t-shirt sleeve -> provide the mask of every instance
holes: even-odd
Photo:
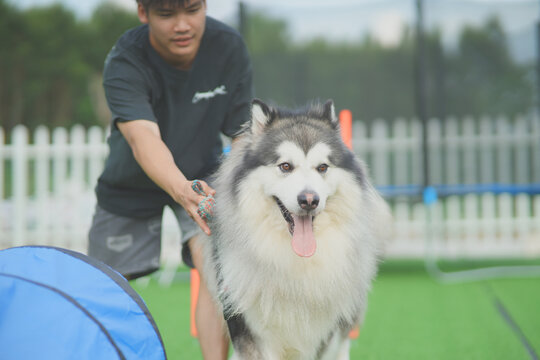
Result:
[[[103,79],[103,83],[106,97],[112,117],[113,124],[120,122],[143,119],[157,122],[151,104],[151,95],[149,81],[145,77],[144,73],[137,65],[127,57],[120,55],[115,56],[109,56],[105,64]]]
[[[240,40],[240,45],[236,53],[237,55],[233,57],[233,68],[237,78],[225,118],[224,122],[221,129],[222,133],[230,137],[234,137],[239,134],[244,123],[249,120],[250,116],[251,104],[254,94],[252,80],[252,67],[247,50],[244,43]]]

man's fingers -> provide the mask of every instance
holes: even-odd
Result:
[[[206,195],[210,195],[214,196],[215,194],[215,190],[209,186],[206,182],[201,180],[200,182],[203,188],[203,190]]]
[[[214,200],[206,198],[208,195],[212,196],[215,194],[215,190],[210,187],[206,182],[200,180],[196,180],[190,183],[191,191],[187,199],[185,199],[189,201],[184,206],[192,218],[197,224],[207,235],[211,235],[211,231],[205,219],[200,216],[198,210],[202,203],[204,207],[205,205],[205,210],[211,214],[211,209],[213,202],[210,204],[203,203],[206,200]],[[206,209],[207,206],[211,208]]]
[[[185,209],[189,215],[196,223],[207,235],[211,235],[211,231],[208,225],[205,220],[198,213],[199,207],[199,203],[194,202],[190,207]],[[199,195],[200,201],[204,200],[204,197],[200,196]]]
[[[197,211],[195,211],[195,212],[192,216],[192,217],[199,226],[207,235],[211,235],[211,231],[209,227],[205,221],[197,214]]]

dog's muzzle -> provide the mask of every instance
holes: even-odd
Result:
[[[305,215],[296,215],[291,213],[284,205],[279,198],[275,197],[274,198],[284,218],[288,224],[289,231],[292,236],[291,244],[294,251],[298,256],[305,257],[310,257],[315,253],[316,247],[316,243],[313,232],[313,221],[314,217],[310,212],[318,206],[320,199],[316,193],[306,192],[302,192],[297,198],[300,207],[307,212]]]

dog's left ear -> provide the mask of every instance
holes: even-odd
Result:
[[[273,116],[273,112],[265,103],[258,99],[254,99],[252,102],[251,121],[251,130],[252,134],[257,135],[261,134],[264,130],[268,123],[272,120]]]
[[[323,117],[328,120],[329,120],[332,125],[334,125],[338,124],[338,119],[335,112],[334,102],[330,99],[324,104],[323,109]]]

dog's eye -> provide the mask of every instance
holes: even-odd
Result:
[[[282,172],[287,173],[292,171],[293,170],[293,166],[289,163],[287,163],[285,162],[278,165],[279,168]]]
[[[317,167],[317,171],[320,173],[325,173],[328,169],[328,165],[326,164],[322,164]]]

